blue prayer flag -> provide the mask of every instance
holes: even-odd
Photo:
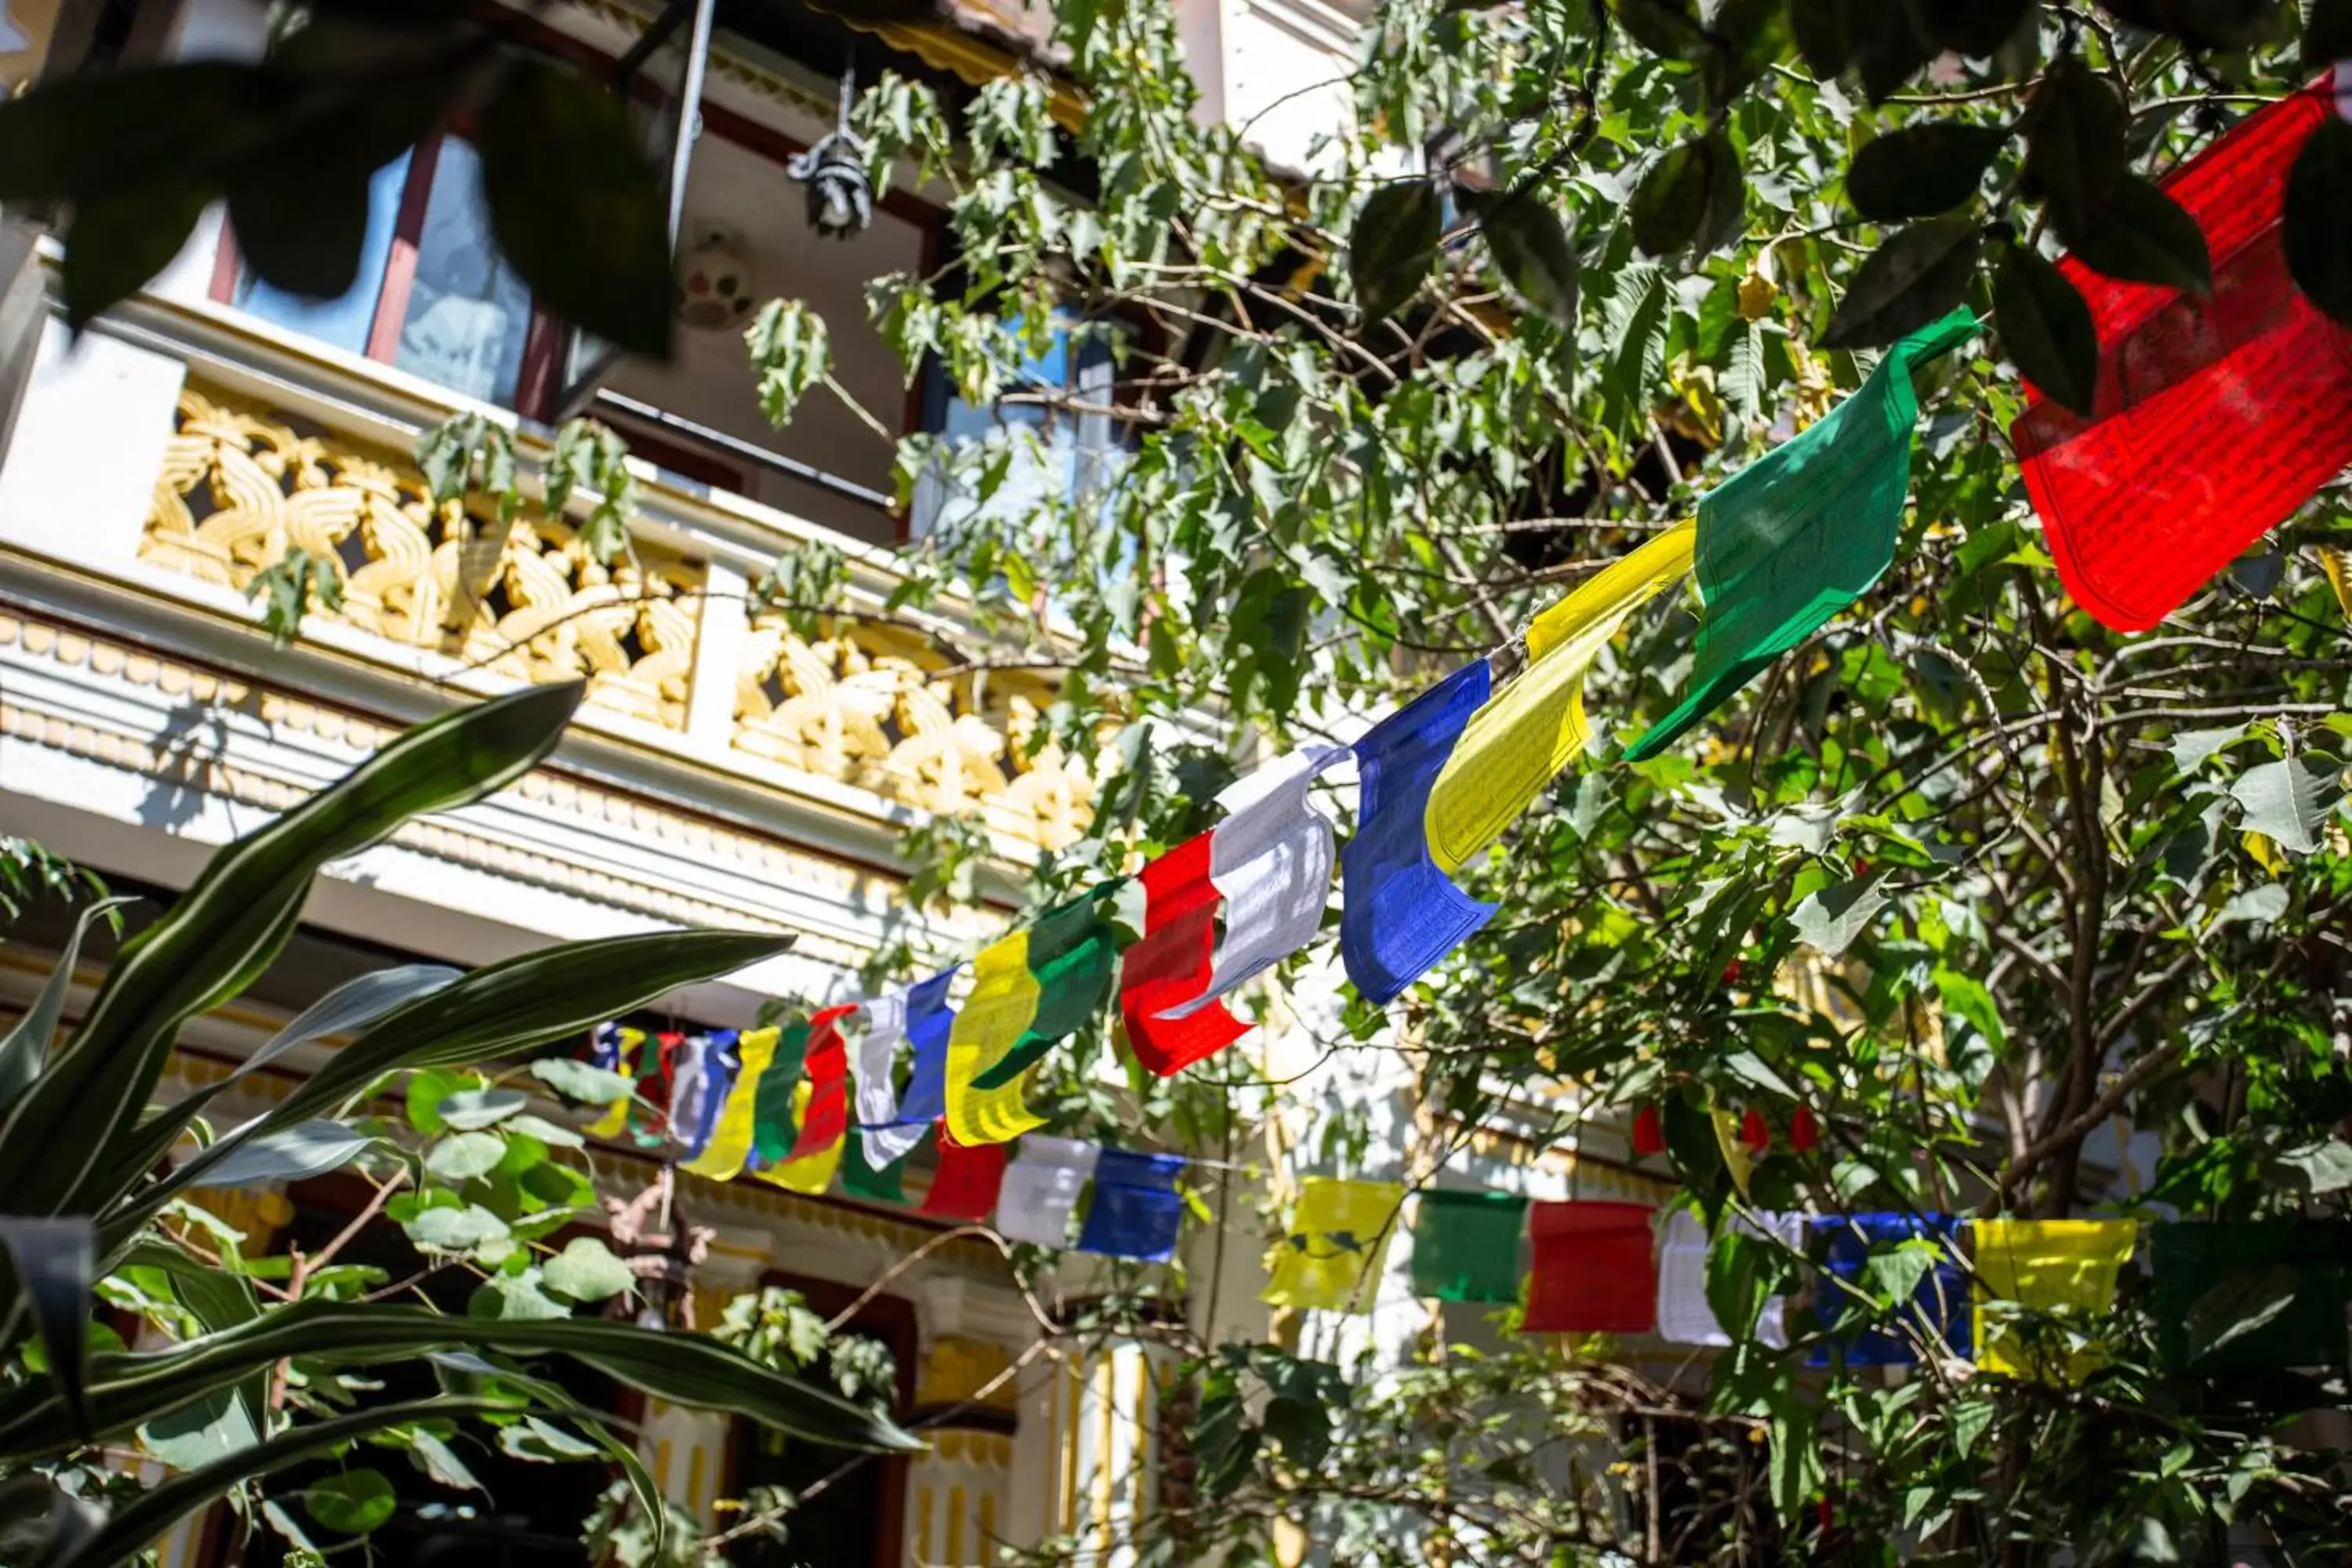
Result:
[[[732,1089],[740,1068],[738,1030],[716,1030],[700,1036],[699,1069],[696,1101],[686,1109],[690,1124],[672,1129],[684,1146],[680,1160],[690,1160],[701,1154],[716,1131],[722,1108]]]
[[[1425,822],[1428,795],[1470,718],[1489,698],[1489,670],[1483,659],[1459,669],[1382,722],[1355,744],[1361,776],[1359,830],[1342,849],[1343,889],[1340,948],[1348,975],[1360,994],[1377,1006],[1392,1000],[1492,917],[1497,906],[1469,898],[1437,867],[1429,850]]]
[[[1166,1261],[1173,1255],[1186,1204],[1173,1184],[1185,1162],[1171,1154],[1130,1152],[1105,1148],[1100,1152],[1095,1168],[1093,1197],[1076,1245],[1081,1251],[1155,1262]]]
[[[948,991],[961,964],[909,988],[908,993],[906,1031],[914,1051],[911,1076],[892,1126],[928,1126],[946,1114],[945,1089],[948,1045],[955,1013],[948,1005]]]
[[[1883,1255],[1903,1242],[1917,1237],[1936,1243],[1938,1256],[1921,1279],[1907,1307],[1900,1314],[1908,1328],[1877,1322],[1846,1338],[1816,1342],[1810,1355],[1810,1365],[1907,1365],[1916,1363],[1916,1337],[1938,1336],[1955,1354],[1968,1355],[1972,1338],[1972,1314],[1969,1288],[1953,1251],[1958,1221],[1946,1215],[1916,1215],[1886,1213],[1814,1217],[1809,1221],[1809,1250],[1831,1278],[1815,1286],[1813,1308],[1817,1323],[1828,1330],[1859,1302],[1855,1295],[1834,1281],[1844,1280],[1866,1294],[1873,1289],[1864,1269],[1873,1252]]]

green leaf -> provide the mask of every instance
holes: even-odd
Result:
[[[2118,177],[2090,228],[2074,240],[2071,253],[2083,263],[2106,277],[2176,289],[2204,297],[2211,291],[2211,262],[2205,237],[2196,221],[2180,205],[2152,183],[2128,173]]]
[[[1696,59],[1706,50],[1707,37],[1693,10],[1681,0],[1610,0],[1610,11],[1629,37],[1651,53],[1670,59]]]
[[[623,1075],[597,1068],[572,1058],[552,1057],[541,1058],[530,1063],[528,1071],[563,1098],[589,1105],[604,1106],[632,1096],[633,1081]]]
[[[2039,0],[1921,0],[1920,12],[1929,38],[1940,47],[1971,58],[1990,58],[2017,31]]]
[[[2087,304],[2059,268],[2021,243],[2008,247],[1991,284],[1995,327],[2011,360],[2028,381],[2063,405],[2084,415],[2092,411],[2100,360],[2096,330]]]
[[[1636,243],[1647,256],[1664,256],[1690,245],[1703,257],[1738,237],[1744,218],[1745,178],[1737,154],[1725,134],[1717,131],[1684,142],[1671,151],[1648,172],[1634,194],[1627,215]]]
[[[1465,190],[1460,196],[1464,205],[1476,215],[1496,269],[1513,296],[1525,307],[1564,329],[1573,329],[1578,316],[1580,263],[1571,240],[1557,214],[1535,193],[1514,193],[1493,198]]]
[[[91,195],[76,204],[63,237],[66,255],[61,270],[61,289],[68,323],[79,330],[101,312],[145,286],[177,256],[216,192],[207,185],[182,181]]]
[[[2110,81],[2078,58],[2070,56],[2054,62],[2027,105],[2027,150],[2023,168],[2026,189],[2045,203],[2053,227],[2071,246],[2088,235],[2126,172],[2128,116],[2124,102]]]
[[[240,993],[272,963],[295,927],[317,867],[371,846],[415,815],[466,805],[520,777],[552,747],[580,699],[580,686],[537,687],[460,710],[406,732],[339,781],[215,854],[195,882],[155,924],[122,947],[82,1023],[47,1071],[0,1123],[0,1187],[21,1212],[97,1211],[152,1174],[152,1140],[125,1138],[147,1105],[182,1023]],[[308,1108],[272,1125],[289,1125],[310,1115]],[[97,1191],[83,1190],[95,1171]]]
[[[368,1534],[387,1521],[397,1509],[396,1496],[389,1479],[373,1468],[358,1468],[311,1485],[303,1494],[304,1511],[323,1528],[354,1537]]]
[[[2232,746],[2249,733],[2250,724],[2242,722],[2236,725],[2175,731],[2166,743],[2178,771],[2184,775],[2196,772],[2210,759]]]
[[[1865,0],[1790,0],[1789,20],[1806,66],[1820,81],[1827,82],[1841,74],[1858,54],[1865,30]]]
[[[2277,37],[2280,0],[2102,0],[2103,7],[2136,27],[2168,34],[2200,50],[2237,48]]]
[[[441,1206],[424,1209],[404,1226],[412,1240],[421,1248],[462,1253],[506,1237],[509,1227],[496,1215],[476,1204],[457,1207]]]
[[[497,1167],[505,1154],[505,1142],[498,1134],[486,1131],[457,1132],[438,1142],[427,1152],[425,1161],[425,1169],[440,1180],[455,1184],[483,1176]]]
[[[563,1354],[671,1404],[740,1415],[808,1441],[877,1450],[909,1450],[919,1446],[890,1422],[852,1403],[774,1371],[706,1335],[663,1333],[625,1323],[583,1319],[521,1323],[446,1315],[406,1306],[307,1300],[274,1310],[256,1321],[155,1351],[93,1357],[89,1383],[95,1434],[101,1439],[175,1409],[216,1387],[291,1356],[326,1365],[380,1365],[462,1345],[477,1352]],[[0,1458],[55,1452],[75,1439],[57,1396],[44,1385],[26,1384],[0,1390]]]
[[[59,74],[0,104],[0,200],[35,204],[64,203],[145,185],[168,170],[187,168],[193,149],[203,148],[215,169],[260,143],[268,127],[253,110],[262,89],[262,73],[252,65],[225,59]]]
[[[571,1305],[547,1293],[541,1269],[527,1268],[519,1273],[495,1272],[475,1291],[467,1305],[468,1315],[478,1318],[530,1321],[568,1319],[571,1315]]]
[[[1990,1426],[1996,1413],[1996,1405],[1990,1400],[1972,1399],[1956,1402],[1949,1410],[1949,1426],[1955,1451],[1963,1458],[1967,1458]]]
[[[429,1137],[450,1130],[440,1110],[443,1104],[456,1095],[481,1086],[476,1074],[435,1067],[412,1073],[408,1080],[405,1096],[406,1115],[412,1129]]]
[[[527,1415],[521,1422],[500,1427],[499,1437],[499,1447],[512,1457],[533,1462],[565,1463],[593,1458],[603,1451],[598,1444],[576,1436],[539,1417]]]
[[[2240,890],[2224,902],[2206,928],[2207,935],[2238,921],[2274,921],[2287,911],[2291,904],[2291,893],[2285,886],[2273,881]]]
[[[1368,322],[1384,319],[1412,296],[1430,271],[1436,256],[1442,222],[1442,203],[1434,183],[1426,179],[1388,183],[1376,188],[1360,208],[1349,233],[1349,265],[1360,305]]]
[[[1791,910],[1789,919],[1798,941],[1831,958],[1839,956],[1867,930],[1887,900],[1880,887],[1885,873],[1874,874],[1824,887],[1806,898]]]
[[[577,1236],[568,1242],[563,1251],[541,1265],[547,1288],[581,1302],[601,1301],[634,1287],[636,1276],[598,1238]]]
[[[78,1430],[87,1436],[91,1417],[85,1388],[88,1343],[82,1329],[90,1313],[92,1288],[97,1277],[93,1228],[87,1216],[45,1218],[0,1214],[0,1244],[13,1267],[15,1291],[6,1303],[6,1317],[12,1323],[26,1306],[45,1352],[50,1382]]]
[[[1857,153],[1845,176],[1847,195],[1860,215],[1881,222],[1931,216],[1956,206],[1972,197],[2009,134],[2007,127],[1930,122],[1896,129],[1876,138]]]
[[[2283,1263],[2263,1268],[2232,1270],[2196,1300],[2187,1312],[2184,1324],[2191,1365],[2270,1324],[2291,1308],[2302,1288],[2301,1271]]]
[[[2278,1152],[2273,1163],[2294,1176],[2295,1184],[2311,1195],[2322,1195],[2352,1187],[2352,1144],[2339,1138],[2330,1137]]]
[[[286,1430],[191,1471],[159,1481],[117,1510],[85,1544],[54,1561],[53,1568],[102,1568],[125,1560],[163,1535],[185,1518],[209,1507],[240,1484],[331,1452],[378,1431],[414,1422],[444,1419],[507,1407],[509,1402],[467,1396],[447,1396],[402,1404],[383,1405]]]
[[[439,1108],[440,1119],[450,1128],[470,1131],[488,1128],[520,1112],[529,1102],[529,1096],[520,1090],[484,1088],[461,1089],[443,1100]]]
[[[212,1165],[189,1185],[201,1188],[244,1187],[262,1184],[306,1180],[341,1168],[367,1150],[376,1140],[336,1121],[322,1120],[303,1122],[277,1132],[239,1142],[225,1159]]]
[[[1723,1060],[1723,1068],[1732,1078],[1754,1089],[1789,1100],[1798,1099],[1796,1090],[1778,1073],[1752,1050],[1739,1049],[1727,1054]]]
[[[2290,170],[2284,192],[2284,246],[2288,267],[2296,284],[2315,307],[2337,321],[2352,323],[2352,124],[2331,113],[2309,135]]]
[[[2264,835],[2290,852],[2307,855],[2319,848],[2319,828],[2343,795],[2344,763],[2331,756],[2305,752],[2293,758],[2266,763],[2246,770],[2231,785],[2231,794],[2242,808],[2242,827]]]
[[[1784,1527],[1794,1530],[1807,1506],[1820,1491],[1825,1474],[1820,1451],[1818,1433],[1819,1413],[1812,1405],[1792,1402],[1774,1413],[1769,1425],[1769,1480],[1773,1506]]]
[[[669,348],[674,283],[667,203],[620,98],[546,56],[520,55],[509,59],[501,84],[479,113],[475,144],[480,159],[481,186],[498,246],[545,309],[625,352],[666,358]]]
[[[81,945],[92,922],[131,900],[110,898],[90,906],[78,917],[72,932],[33,1004],[0,1040],[0,1110],[15,1101],[35,1082],[45,1064],[79,961]]]
[[[1948,313],[1961,300],[1975,274],[1981,247],[1981,225],[1971,211],[1926,220],[1891,235],[1858,269],[1821,342],[1824,348],[1884,347]]]
[[[421,1427],[415,1427],[406,1432],[404,1440],[413,1462],[436,1483],[457,1490],[488,1491],[450,1445],[439,1436]]]
[[[311,156],[315,144],[298,153],[289,151],[248,161],[227,187],[229,218],[240,259],[260,279],[289,293],[312,300],[338,300],[356,283],[369,221],[372,178],[374,169],[343,158]]]

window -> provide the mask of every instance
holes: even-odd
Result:
[[[1057,321],[1045,347],[1021,362],[1011,399],[977,406],[956,395],[936,362],[926,370],[927,426],[952,448],[977,445],[996,431],[1030,431],[1034,440],[1015,443],[1007,476],[985,504],[993,515],[1019,515],[1051,499],[1079,503],[1109,489],[1124,458],[1124,433],[1108,414],[1055,407],[1019,397],[1020,393],[1061,393],[1082,404],[1106,407],[1112,401],[1115,377],[1112,329],[1101,323],[1082,325],[1067,318]],[[945,468],[935,467],[919,479],[912,507],[912,532],[919,537],[975,516],[980,503],[961,490]]]
[[[496,249],[480,193],[478,155],[464,139],[451,134],[426,142],[380,169],[370,183],[370,210],[356,281],[341,298],[319,302],[288,295],[254,278],[235,257],[233,234],[224,239],[225,298],[261,320],[334,347],[396,365],[470,397],[512,406],[525,401],[526,365],[539,340],[551,345],[555,334],[540,321],[529,290]]]

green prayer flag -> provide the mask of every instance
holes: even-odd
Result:
[[[2347,1345],[2345,1308],[2352,1279],[2352,1224],[2292,1217],[2255,1222],[2219,1223],[2164,1222],[2150,1226],[2153,1306],[2160,1360],[2168,1370],[2218,1373],[2294,1367],[2346,1367]],[[2190,1332],[2194,1318],[2207,1339],[2231,1321],[2272,1310],[2287,1284],[2294,1293],[2274,1317],[2208,1350]]]
[[[1121,949],[1118,928],[1105,915],[1105,908],[1126,879],[1115,879],[1042,914],[1031,929],[1028,946],[1029,969],[1040,990],[1032,1021],[1012,1050],[972,1080],[974,1089],[991,1089],[1010,1082],[1043,1056],[1054,1043],[1084,1027],[1108,1006]]]
[[[1732,476],[1698,503],[1695,566],[1706,613],[1697,630],[1692,685],[1679,704],[1627,750],[1628,761],[1654,757],[1773,660],[1792,649],[1872,586],[1891,563],[1908,485],[1916,403],[1910,372],[1956,348],[1977,331],[1977,320],[1965,307],[1898,342],[1887,351],[1863,386],[1822,420]]]
[[[1519,1257],[1528,1200],[1502,1192],[1432,1190],[1419,1194],[1412,1237],[1411,1271],[1416,1295],[1459,1302],[1508,1302],[1517,1299],[1523,1272]]]
[[[756,1088],[752,1159],[753,1168],[772,1168],[786,1163],[796,1138],[795,1091],[803,1071],[812,1028],[805,1021],[783,1028],[774,1054]]]
[[[909,1156],[902,1155],[898,1160],[878,1169],[868,1162],[862,1131],[854,1128],[849,1131],[838,1175],[845,1195],[867,1201],[898,1205],[904,1203],[903,1174]]]

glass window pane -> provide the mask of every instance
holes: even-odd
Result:
[[[419,238],[417,265],[397,343],[394,363],[463,394],[490,402],[510,403],[517,386],[530,314],[530,291],[496,251],[480,193],[478,157],[470,146],[452,136],[441,143]]]
[[[410,163],[410,153],[404,153],[375,173],[371,181],[369,212],[355,282],[340,299],[315,301],[282,291],[245,272],[238,278],[236,306],[264,321],[356,354],[365,353]]]

